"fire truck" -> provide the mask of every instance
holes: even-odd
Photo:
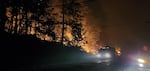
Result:
[[[116,59],[117,55],[116,50],[115,52],[115,48],[108,46],[104,46],[106,47],[103,47],[99,49],[97,54],[96,55],[97,59],[98,57],[98,63],[105,63],[109,65],[110,64]]]

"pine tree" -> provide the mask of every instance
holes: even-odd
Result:
[[[5,22],[5,31],[13,34],[26,35],[31,35],[41,39],[42,40],[58,42],[61,42],[62,35],[63,37],[63,44],[67,45],[76,46],[81,46],[78,44],[82,42],[80,41],[83,41],[83,37],[82,39],[83,33],[82,35],[83,28],[82,21],[84,17],[85,7],[86,7],[84,3],[85,0],[29,0],[8,0],[4,3],[6,4],[5,8],[6,10],[5,15],[7,18]],[[64,32],[64,34],[60,34],[63,32]],[[64,24],[64,29],[63,27]]]

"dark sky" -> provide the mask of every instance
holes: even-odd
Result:
[[[92,14],[93,17],[97,19],[95,20],[102,20],[102,22],[99,22],[99,26],[102,25],[106,26],[103,29],[103,30],[105,33],[104,37],[110,41],[116,46],[125,47],[142,47],[144,45],[148,45],[150,47],[150,12],[150,1],[148,0],[95,0],[90,3],[90,7]]]

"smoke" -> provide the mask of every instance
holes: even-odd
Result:
[[[87,43],[88,44],[83,45],[82,47],[86,52],[90,53],[95,54],[100,47],[101,47],[100,43],[100,39],[101,33],[100,35],[101,29],[101,28],[99,24],[99,20],[98,22],[92,15],[91,17],[90,11],[87,16],[86,15],[85,19],[82,24],[83,24],[83,28],[85,32],[84,37],[83,35],[85,41],[86,39]]]

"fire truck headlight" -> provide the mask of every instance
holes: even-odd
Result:
[[[99,58],[101,57],[101,54],[97,54],[96,57]]]
[[[105,57],[110,58],[111,56],[111,54],[110,53],[106,53],[105,56]]]

